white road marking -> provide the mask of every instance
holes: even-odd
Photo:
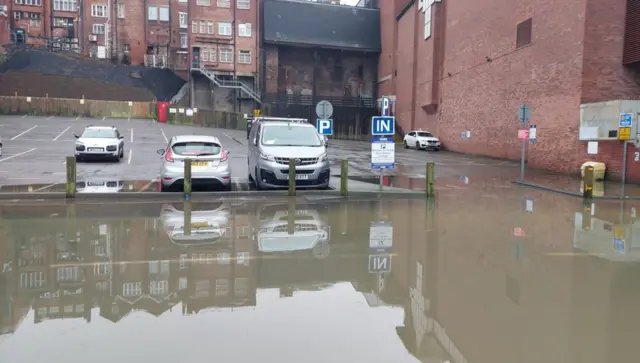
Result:
[[[160,131],[162,135],[165,140],[165,142],[168,142],[168,139],[165,134],[163,130],[161,129]]]
[[[128,156],[128,160],[127,163],[130,164],[131,164],[132,156],[132,151],[130,148]]]
[[[75,120],[79,120],[80,118],[80,116],[78,116],[78,118],[77,116]]]
[[[54,183],[49,185],[33,190],[34,192],[38,192],[49,188],[54,186],[58,184],[59,183]]]
[[[102,118],[103,122],[106,118],[106,116]]]
[[[38,125],[34,126],[26,130],[10,139],[10,140],[14,140],[25,134],[30,131],[36,128],[37,126]]]
[[[5,124],[0,124],[0,127],[3,127],[4,125]]]
[[[146,190],[152,185],[158,181],[158,179],[151,179],[146,185],[142,187],[139,191],[142,192]]]
[[[23,119],[27,117],[28,115],[25,114],[25,116],[24,114],[21,118]]]
[[[132,128],[130,131],[130,141],[133,142],[134,142],[134,131]]]
[[[53,140],[54,141],[58,140],[64,133],[70,129],[70,126],[68,127],[55,137]]]
[[[0,159],[0,162],[3,162],[9,160],[13,158],[27,154],[36,150],[38,149],[36,148],[32,148],[32,149],[19,153],[13,155]]]
[[[50,117],[46,119],[49,120],[55,117],[56,116],[50,116]]]

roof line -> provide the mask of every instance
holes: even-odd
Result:
[[[399,21],[408,11],[413,5],[415,2],[415,0],[409,0],[409,1],[398,14],[396,17],[396,21]]]

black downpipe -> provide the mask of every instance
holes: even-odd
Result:
[[[236,10],[237,6],[236,1],[230,1],[230,5],[232,8],[232,36],[233,46],[232,46],[234,54],[233,55],[233,80],[237,82],[237,75],[236,64],[238,59],[239,52],[236,45],[237,41],[236,42],[237,33],[238,29],[237,28]],[[234,87],[234,111],[237,112],[239,111],[240,95],[242,92],[242,90],[238,91],[238,89]]]

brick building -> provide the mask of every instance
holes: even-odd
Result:
[[[609,133],[605,124],[616,123],[618,114],[612,111],[612,120],[599,117],[593,130],[600,135],[598,155],[588,155],[586,135],[580,141],[579,133],[588,131],[591,120],[581,120],[581,105],[607,101],[639,99],[640,87],[637,66],[639,45],[632,32],[640,14],[640,2],[636,0],[593,0],[506,2],[494,0],[475,1],[419,0],[391,0],[380,2],[382,48],[378,72],[379,86],[378,95],[395,95],[397,123],[403,131],[420,128],[434,132],[449,150],[515,160],[520,158],[520,143],[515,136],[522,125],[515,119],[518,105],[529,104],[532,110],[531,123],[537,126],[537,143],[528,147],[526,161],[533,167],[575,174],[582,162],[588,160],[604,161],[614,176],[620,176],[622,169],[623,143],[616,140],[617,132]],[[636,148],[631,145],[628,149],[627,177],[634,181],[640,181],[640,169],[637,165]],[[470,130],[471,138],[460,137],[464,130]]]

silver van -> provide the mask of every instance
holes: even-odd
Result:
[[[330,165],[327,152],[328,143],[325,137],[319,134],[314,126],[304,120],[296,119],[261,120],[257,119],[251,127],[249,138],[249,153],[248,157],[249,179],[254,182],[257,189],[269,189],[287,187],[289,174],[289,158],[295,159],[296,167],[296,188],[327,188],[330,180]]]

